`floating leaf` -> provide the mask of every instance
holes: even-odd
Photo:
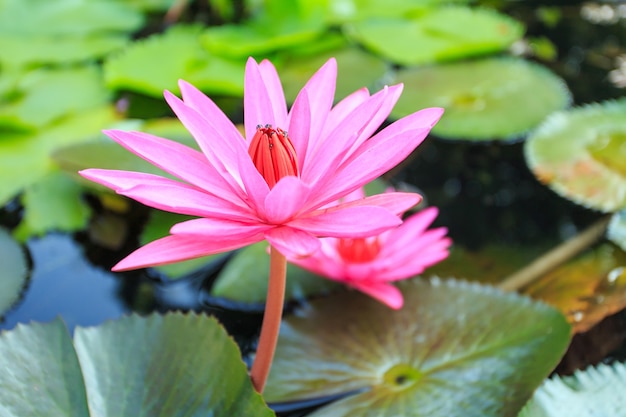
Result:
[[[267,252],[268,243],[264,241],[246,247],[237,252],[220,272],[211,290],[212,295],[244,303],[265,303],[268,286],[270,258]],[[339,286],[335,283],[322,277],[317,276],[294,265],[288,263],[285,296],[286,300],[301,299],[311,295],[326,293]]]
[[[150,242],[168,235],[171,228],[174,224],[187,220],[192,219],[193,217],[157,210],[153,210],[147,223],[144,228],[140,237],[140,244],[144,245]],[[180,278],[208,264],[224,257],[224,254],[217,254],[188,260],[167,265],[158,266],[153,268],[165,274],[168,278],[175,279]]]
[[[321,33],[324,27],[319,19],[304,19],[296,17],[289,9],[285,9],[279,15],[252,20],[242,24],[232,24],[210,27],[206,29],[201,39],[203,46],[209,51],[217,55],[235,59],[244,59],[250,56],[258,56],[282,49],[296,48],[309,42],[313,42]]]
[[[120,54],[107,60],[104,66],[106,83],[110,88],[130,90],[157,97],[161,97],[165,88],[178,94],[179,90],[177,83],[180,78],[193,84],[198,88],[211,93],[241,96],[243,92],[244,68],[243,62],[232,62],[210,54],[201,47],[199,38],[202,28],[198,26],[176,25],[163,34],[156,34],[135,42]]]
[[[312,56],[295,56],[285,59],[279,67],[279,72],[287,100],[293,102],[301,88],[312,75],[331,57],[335,57],[338,65],[336,98],[342,98],[362,87],[377,87],[377,84],[389,70],[388,65],[381,59],[354,47],[343,48],[343,49],[328,51]]]
[[[176,0],[113,0],[113,1],[124,4],[127,6],[143,12],[159,12],[166,11],[176,3]]]
[[[48,70],[43,69],[31,72],[22,78],[17,86],[16,99],[3,103],[0,109],[0,128],[17,129],[36,129],[47,125],[64,117],[103,105],[109,101],[109,93],[104,86],[100,72],[96,67],[83,67],[78,69]]]
[[[0,393],[0,415],[8,417],[41,416],[75,417],[166,416],[273,416],[273,412],[266,407],[261,396],[254,391],[236,345],[215,319],[200,315],[175,313],[164,316],[154,315],[144,318],[132,316],[94,328],[76,328],[74,344],[61,320],[46,324],[19,325],[15,330],[0,334],[0,385],[4,388]]]
[[[626,253],[609,244],[605,244],[590,252],[578,257],[544,276],[539,280],[524,289],[524,293],[534,298],[540,299],[556,307],[564,314],[572,325],[575,333],[587,331],[593,326],[606,317],[626,308]]]
[[[518,417],[575,417],[620,416],[626,408],[626,398],[623,394],[626,390],[626,366],[622,363],[615,363],[611,365],[603,364],[583,370],[576,370],[573,376],[560,377],[556,376],[544,382],[521,412]]]
[[[112,108],[108,107],[101,107],[92,109],[67,118],[61,122],[50,126],[40,132],[31,134],[5,134],[0,139],[0,206],[3,205],[23,188],[38,180],[52,169],[50,155],[53,150],[75,143],[87,140],[103,128],[113,123],[116,117]]]
[[[537,178],[560,195],[584,206],[607,212],[617,211],[626,208],[626,145],[626,100],[619,100],[584,106],[553,114],[529,137],[525,147],[526,162]]]
[[[96,33],[129,32],[139,29],[143,23],[143,18],[142,14],[121,2],[114,2],[103,0],[57,0],[53,1],[37,0],[3,0],[0,4],[0,34],[46,36],[64,35],[76,37]]]
[[[27,186],[22,197],[22,203],[25,209],[23,218],[13,235],[23,241],[32,236],[42,235],[50,231],[59,231],[72,232],[82,229],[86,226],[90,213],[89,208],[81,198],[82,187],[63,173],[57,172],[51,172],[36,182]]]
[[[279,339],[276,357],[265,392],[265,398],[270,402],[298,400],[361,391],[313,412],[310,416],[430,416],[497,417],[515,415],[557,363],[568,344],[570,329],[562,315],[552,308],[512,293],[506,294],[493,288],[460,282],[433,279],[404,281],[400,285],[406,301],[403,309],[396,311],[357,293],[341,293],[313,301],[307,307],[284,320]]]
[[[53,38],[46,36],[22,36],[0,35],[0,62],[4,68],[9,67],[23,67],[29,65],[56,64],[67,65],[68,63],[79,62],[102,57],[121,48],[129,41],[125,35],[107,35],[78,38],[66,36]]]
[[[607,233],[607,238],[617,245],[625,251],[626,251],[626,209],[614,213],[608,226]]]
[[[4,314],[18,299],[27,280],[28,274],[28,264],[26,256],[23,250],[20,246],[5,229],[0,228],[0,264],[2,267],[0,274],[0,319]]]
[[[443,138],[467,139],[472,141],[516,138],[538,125],[546,116],[555,111],[565,108],[570,103],[570,95],[563,81],[546,68],[522,59],[503,58],[494,58],[474,61],[454,63],[430,67],[405,69],[398,72],[396,81],[405,83],[404,92],[391,114],[395,118],[399,118],[425,107],[439,106],[445,108],[444,115],[431,132]]]
[[[454,60],[501,51],[522,37],[524,29],[520,23],[507,16],[488,9],[461,7],[446,7],[444,8],[432,8],[412,19],[373,19],[355,23],[347,33],[349,37],[362,44],[367,48],[401,65],[413,65]]]
[[[432,7],[441,5],[441,0],[419,0],[415,1],[397,0],[333,0],[326,3],[326,16],[331,22],[340,23],[363,20],[371,18],[386,18],[405,17],[420,14]],[[452,0],[445,3],[467,3],[467,0]]]

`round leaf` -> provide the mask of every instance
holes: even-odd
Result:
[[[553,114],[529,137],[525,147],[526,162],[537,178],[560,195],[584,206],[607,212],[611,212],[626,208],[626,144],[626,100],[618,100],[584,106]]]
[[[26,256],[23,250],[20,246],[11,236],[6,230],[0,228],[0,265],[2,265],[2,272],[0,272],[0,319],[8,309],[18,300],[21,292],[27,281],[28,275],[28,264]]]
[[[400,286],[405,298],[404,308],[398,312],[357,293],[342,293],[313,301],[307,307],[284,320],[275,359],[265,393],[266,399],[271,402],[307,399],[356,391],[360,392],[315,411],[311,416],[415,416],[478,417],[515,415],[558,362],[568,343],[570,329],[563,316],[551,307],[511,293],[502,293],[494,288],[461,282],[434,279],[405,281]]]
[[[31,324],[0,335],[0,383],[4,389],[0,393],[0,415],[8,417],[40,416],[63,417],[109,417],[132,416],[142,417],[259,416],[274,416],[273,412],[265,406],[262,397],[254,391],[236,345],[216,320],[202,315],[174,313],[164,316],[154,315],[147,317],[131,316],[93,328],[76,328],[74,344],[60,319],[48,324]]]
[[[489,9],[483,9],[463,7],[447,7],[443,8],[432,8],[412,19],[373,19],[355,23],[348,33],[355,41],[361,43],[378,54],[402,65],[414,65],[452,60],[500,51],[506,48],[523,35],[523,26],[509,17]]]
[[[626,409],[626,396],[623,395],[626,390],[626,366],[622,363],[615,363],[611,365],[601,364],[596,367],[591,367],[583,371],[577,370],[573,376],[559,377],[557,376],[546,381],[542,385],[535,393],[532,399],[524,408],[518,417],[575,417],[618,416],[623,414],[623,410]]]
[[[521,59],[505,58],[494,58],[467,62],[462,62],[430,67],[405,69],[398,72],[396,80],[405,84],[404,92],[391,114],[395,118],[401,118],[422,108],[435,106],[446,108],[442,118],[432,130],[435,135],[445,138],[474,140],[473,141],[517,138],[540,123],[550,113],[564,108],[570,103],[570,95],[563,81],[544,67]]]

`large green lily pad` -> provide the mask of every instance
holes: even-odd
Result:
[[[522,59],[506,58],[492,58],[428,67],[404,69],[397,73],[396,81],[405,83],[404,93],[390,115],[395,118],[399,118],[423,108],[435,106],[446,108],[442,118],[432,130],[434,134],[440,137],[452,139],[464,139],[474,141],[518,138],[543,121],[546,116],[569,105],[571,99],[565,83],[546,68]]]
[[[439,279],[423,280],[404,281],[400,285],[406,302],[402,310],[393,310],[363,295],[347,292],[312,301],[307,307],[284,320],[279,339],[276,357],[266,388],[265,397],[270,402],[291,401],[361,391],[320,409],[310,416],[365,416],[496,417],[515,415],[557,363],[568,344],[570,328],[562,315],[546,305],[512,293],[503,293],[491,287]]]
[[[4,314],[17,300],[28,278],[28,264],[26,256],[22,248],[11,236],[5,229],[0,228],[0,264],[2,267],[0,274],[0,319]]]
[[[583,370],[576,371],[573,376],[555,377],[545,381],[522,411],[518,417],[602,417],[620,416],[626,408],[626,396],[623,395],[626,390],[626,366],[622,363],[615,363],[611,365],[603,364]]]
[[[63,172],[53,171],[36,182],[27,186],[22,196],[22,203],[25,208],[24,215],[18,227],[13,234],[23,241],[32,236],[39,236],[51,231],[58,231],[71,232],[83,229],[87,224],[91,212],[88,206],[82,198],[82,187]]]
[[[57,417],[109,417],[132,416],[142,417],[259,416],[274,416],[273,412],[265,406],[262,397],[254,391],[236,345],[215,319],[200,315],[175,313],[164,316],[154,315],[147,317],[131,316],[93,328],[76,328],[73,342],[63,323],[59,320],[46,324],[20,325],[14,330],[0,334],[0,384],[3,388],[0,392],[0,415],[8,417],[44,416]]]
[[[107,60],[104,66],[106,84],[112,89],[136,91],[150,96],[161,97],[165,88],[178,94],[179,90],[177,83],[179,79],[184,79],[206,92],[238,96],[243,95],[244,61],[231,61],[209,54],[200,44],[200,34],[203,27],[195,26],[176,25],[163,34],[157,34],[133,43],[121,53]]]
[[[418,15],[432,7],[441,6],[442,0],[415,0],[411,1],[401,0],[334,0],[325,2],[307,2],[318,6],[323,3],[325,7],[325,16],[330,22],[337,23],[342,23],[365,20],[370,18],[407,17]],[[469,0],[450,0],[445,3],[467,3]]]
[[[613,212],[626,208],[626,99],[583,106],[551,115],[529,138],[525,146],[525,153],[527,164],[540,181],[562,196],[587,207],[606,212]]]
[[[0,206],[3,205],[23,188],[35,182],[54,169],[50,156],[53,150],[87,140],[99,131],[113,123],[116,117],[112,108],[107,106],[88,110],[64,119],[60,122],[48,127],[41,131],[30,134],[4,134],[0,141]]]
[[[431,8],[411,19],[404,18],[372,19],[355,23],[346,31],[348,36],[380,55],[400,65],[414,65],[454,60],[501,51],[522,37],[524,29],[520,23],[505,15],[489,9],[462,7],[446,7],[444,8]]]
[[[260,304],[265,303],[268,286],[270,258],[267,251],[268,243],[264,241],[246,247],[237,252],[220,272],[211,290],[212,295],[235,301],[246,303]],[[292,264],[288,264],[287,273],[287,281],[285,293],[286,300],[300,299],[313,295],[327,293],[338,287],[336,283],[302,269]]]

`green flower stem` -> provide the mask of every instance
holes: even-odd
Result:
[[[611,216],[605,216],[593,224],[576,236],[564,242],[540,257],[524,268],[505,278],[499,285],[501,289],[509,291],[516,291],[527,286],[544,275],[572,258],[584,250],[588,248],[605,234],[607,226]]]
[[[286,270],[287,266],[285,256],[272,247],[270,247],[270,271],[267,298],[260,336],[256,356],[250,374],[254,388],[260,393],[262,393],[271,367],[278,338],[282,315],[284,301],[286,282]]]

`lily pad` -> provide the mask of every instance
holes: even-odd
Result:
[[[83,67],[78,69],[50,70],[43,69],[31,72],[20,80],[14,93],[17,98],[3,103],[0,107],[0,128],[20,130],[32,130],[43,127],[64,117],[107,104],[111,95],[104,86],[100,72],[96,67]]]
[[[147,317],[131,316],[93,328],[76,328],[73,342],[63,323],[58,319],[48,324],[19,325],[15,330],[0,334],[0,365],[4,371],[0,375],[0,414],[7,417],[41,416],[70,417],[169,416],[274,416],[273,412],[265,406],[262,397],[254,391],[236,345],[215,319],[200,315],[175,313],[164,316],[154,315]],[[32,395],[34,388],[38,395]]]
[[[615,363],[611,365],[603,364],[583,370],[576,371],[573,376],[555,377],[545,381],[522,411],[518,417],[573,417],[620,416],[626,408],[626,398],[623,394],[626,390],[626,365],[622,363]]]
[[[626,251],[626,209],[614,213],[609,223],[607,231],[607,238],[612,242],[618,246],[623,250]]]
[[[136,10],[120,2],[114,2],[103,0],[57,0],[53,1],[31,0],[3,0],[0,4],[0,34],[45,36],[65,35],[77,37],[97,33],[131,32],[140,28],[143,23],[143,15]]]
[[[14,236],[23,241],[32,236],[39,236],[51,231],[58,231],[71,232],[83,229],[87,224],[91,211],[81,197],[82,187],[65,174],[57,171],[53,171],[36,182],[27,186],[22,197],[22,203],[25,208],[23,217],[18,227],[14,232]]]
[[[572,325],[574,333],[585,332],[606,317],[626,308],[626,253],[618,248],[610,244],[604,244],[578,257],[544,276],[523,290],[524,293],[534,298],[539,299],[558,308],[567,318]]]
[[[525,147],[525,153],[527,164],[540,181],[562,196],[584,206],[605,212],[613,212],[626,208],[626,99],[584,106],[553,114],[529,137]]]
[[[403,17],[412,16],[421,13],[434,6],[441,6],[442,0],[416,0],[412,1],[400,0],[334,0],[326,2],[326,16],[332,23],[343,23],[353,21],[359,21],[371,18],[392,17]],[[468,3],[468,0],[450,0],[445,3]]]
[[[107,60],[104,66],[106,84],[112,89],[136,91],[150,96],[161,97],[165,89],[179,94],[178,79],[184,79],[204,91],[212,93],[239,96],[243,96],[244,62],[230,61],[210,54],[200,45],[200,35],[203,27],[195,26],[176,25],[163,34],[157,34],[133,43],[121,53]]]
[[[380,55],[400,65],[415,65],[454,60],[502,51],[522,37],[524,30],[523,25],[508,16],[489,9],[462,7],[443,7],[441,8],[431,8],[411,19],[404,18],[372,19],[354,23],[346,32],[349,37]]]
[[[280,66],[279,70],[285,94],[287,100],[293,102],[301,88],[312,75],[331,57],[335,57],[338,65],[336,97],[342,98],[363,87],[375,88],[390,68],[382,59],[354,47],[341,48],[343,49],[327,51],[312,56],[302,55],[287,57]]]
[[[30,134],[4,134],[0,141],[0,206],[4,205],[9,199],[13,197],[23,188],[37,181],[54,168],[50,156],[53,150],[75,143],[87,140],[101,129],[108,126],[114,122],[116,116],[112,108],[107,106],[88,110],[64,119],[59,123],[54,124],[39,132]]]
[[[506,58],[491,58],[482,60],[454,63],[430,67],[404,69],[398,72],[396,81],[405,83],[404,93],[390,115],[395,118],[400,118],[412,113],[421,108],[435,106],[442,107],[446,110],[442,118],[432,130],[435,135],[444,138],[475,141],[501,139],[516,139],[535,127],[551,113],[567,107],[571,100],[570,94],[564,82],[545,67],[522,59]]]
[[[270,258],[267,252],[268,242],[260,242],[244,248],[237,252],[220,272],[211,290],[212,295],[240,302],[254,304],[265,304],[268,286]],[[285,293],[285,300],[303,299],[308,296],[326,293],[338,287],[336,283],[302,269],[292,264],[288,264],[287,271],[287,281]]]
[[[548,306],[511,293],[503,293],[491,287],[461,282],[433,279],[404,281],[399,285],[405,297],[404,309],[396,311],[357,293],[341,293],[313,301],[304,309],[285,319],[282,326],[275,359],[265,392],[265,398],[271,402],[301,400],[360,391],[314,412],[310,416],[445,416],[482,417],[515,415],[557,363],[568,344],[570,328],[561,314]]]
[[[116,50],[120,49],[127,44],[128,38],[124,35],[107,35],[78,38],[67,36],[53,38],[46,36],[22,36],[0,35],[0,62],[4,68],[11,67],[25,67],[31,65],[37,65],[50,64],[65,65],[69,63],[80,62],[102,57]]]
[[[28,262],[25,254],[22,248],[11,236],[6,230],[0,228],[0,265],[2,265],[2,271],[0,274],[0,318],[3,317],[5,312],[18,300],[23,288],[27,281],[28,275]]]

